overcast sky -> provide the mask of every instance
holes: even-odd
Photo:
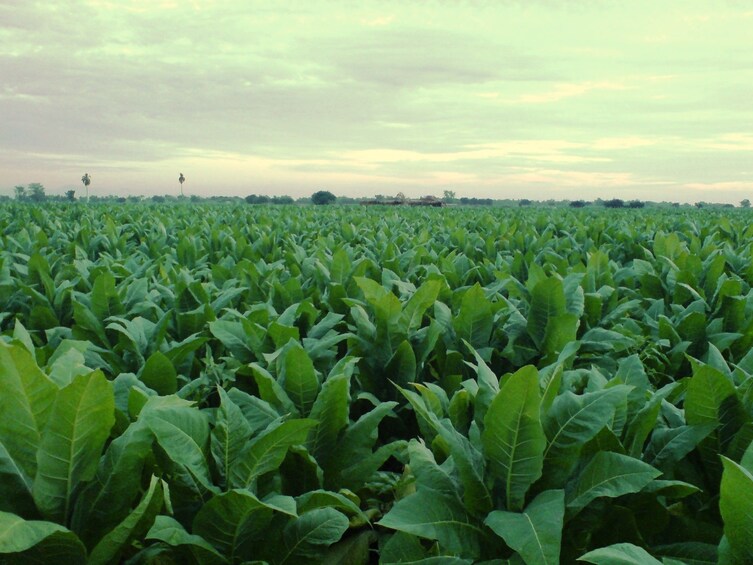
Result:
[[[734,202],[753,196],[753,2],[629,0],[319,1],[0,0],[0,193],[11,194],[14,185],[42,181],[50,195],[83,188],[79,179],[88,171],[93,194],[178,194],[178,173],[185,173],[185,194],[310,194],[320,188],[351,197],[403,192],[410,197],[453,190],[459,196],[547,199],[601,198]]]

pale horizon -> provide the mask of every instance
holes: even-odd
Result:
[[[351,5],[326,1],[254,2],[72,0],[36,3],[0,2],[0,72],[4,78],[0,93],[0,194],[12,195],[14,185],[42,182],[50,196],[72,189],[83,196],[82,174],[91,174],[90,195],[179,195],[178,174],[185,174],[184,194],[242,196],[253,194],[308,196],[319,189],[354,198],[402,192],[411,197],[454,191],[458,197],[547,200],[601,199],[734,203],[753,197],[753,54],[749,48],[753,4],[742,2],[674,1],[621,3],[609,0],[402,3],[395,1],[364,1]]]

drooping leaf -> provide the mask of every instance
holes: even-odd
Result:
[[[620,543],[606,547],[597,549],[589,552],[579,558],[578,561],[583,561],[597,565],[661,565],[661,563],[644,549],[629,543]]]
[[[662,472],[641,461],[628,456],[610,452],[601,451],[597,453],[583,469],[578,478],[572,490],[568,492],[567,501],[567,508],[577,513],[595,499],[601,497],[615,498],[625,494],[639,492]]]
[[[285,546],[283,557],[279,563],[284,564],[293,557],[315,558],[321,555],[322,551],[339,541],[347,529],[349,523],[347,517],[340,512],[332,508],[319,508],[303,514],[288,523],[283,532],[283,538]]]
[[[86,551],[84,546],[74,534],[59,524],[43,521],[27,521],[17,515],[5,512],[0,512],[0,560],[15,564],[34,563],[64,563],[74,565],[86,563]]]
[[[198,535],[188,533],[178,521],[168,516],[157,516],[151,528],[144,538],[160,541],[172,547],[187,547],[196,561],[201,565],[213,565],[227,563],[226,559],[210,544],[205,539]]]
[[[522,513],[503,511],[493,511],[484,522],[513,549],[518,552],[527,564],[555,565],[559,564],[565,508],[564,490],[552,490],[540,493],[525,509]]]

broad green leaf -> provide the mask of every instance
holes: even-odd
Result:
[[[140,502],[132,512],[110,532],[100,540],[90,553],[87,565],[104,565],[118,561],[120,556],[132,540],[140,540],[152,525],[156,516],[161,510],[163,503],[163,497],[162,482],[156,477],[152,476],[149,488]]]
[[[177,374],[175,368],[172,363],[164,354],[159,351],[155,351],[146,361],[139,375],[140,380],[147,386],[161,395],[167,395],[175,393],[177,389]]]
[[[215,422],[211,434],[211,452],[222,482],[225,485],[230,474],[230,469],[252,435],[252,429],[241,410],[221,387],[217,388],[221,401],[215,417]]]
[[[331,565],[364,565],[369,563],[371,551],[371,547],[378,539],[377,534],[373,531],[366,531],[345,537],[339,542],[331,546],[322,558],[322,562]]]
[[[437,428],[438,433],[448,445],[463,487],[463,499],[466,507],[470,513],[477,515],[485,515],[493,508],[492,496],[484,482],[484,476],[485,466],[483,454],[464,436],[455,429],[448,419],[442,419]]]
[[[731,381],[720,372],[708,366],[701,366],[695,370],[693,376],[690,380],[687,389],[685,401],[685,409],[687,424],[700,424],[719,423],[719,412],[723,402],[730,397],[735,396],[735,388]]]
[[[486,297],[484,291],[478,283],[465,292],[462,298],[460,308],[452,323],[458,338],[465,340],[475,348],[487,347],[493,327],[493,313],[491,304]]]
[[[284,351],[281,357],[281,362],[279,374],[279,382],[300,413],[304,415],[308,415],[319,391],[320,385],[313,363],[304,349],[300,344],[292,342]]]
[[[662,472],[641,461],[628,456],[615,453],[602,451],[597,453],[585,467],[580,474],[572,490],[568,492],[567,501],[567,508],[576,513],[586,506],[595,499],[602,497],[615,498],[625,494],[639,492]]]
[[[326,468],[336,448],[337,439],[340,433],[348,424],[350,393],[350,377],[345,374],[340,374],[329,378],[325,381],[312,407],[310,415],[312,419],[319,422],[317,426],[310,431],[306,445],[322,467]]]
[[[250,488],[257,477],[267,472],[277,469],[282,462],[288,450],[291,446],[304,443],[311,428],[317,424],[314,420],[304,419],[295,419],[283,423],[253,439],[239,455],[235,463],[230,469],[229,484],[235,488]]]
[[[736,562],[743,563],[753,562],[753,511],[753,474],[742,466],[723,456],[722,461],[724,469],[722,476],[719,506],[724,523],[724,533],[729,545],[730,551]]]
[[[102,449],[114,422],[114,397],[111,383],[98,370],[87,375],[77,377],[58,393],[40,444],[37,459],[38,463],[32,491],[36,505],[45,517],[60,523],[68,523],[73,501],[73,495],[80,483],[93,478]]]
[[[38,367],[28,351],[20,346],[0,342],[0,412],[0,440],[12,461],[30,478],[35,477],[37,466],[37,450],[40,443],[43,430],[47,422],[58,388]]]
[[[115,285],[115,280],[112,274],[105,271],[100,274],[95,280],[92,288],[91,297],[91,309],[94,315],[100,320],[105,320],[111,316],[121,315],[123,309]]]
[[[187,547],[199,565],[211,565],[227,563],[226,559],[209,543],[202,537],[198,535],[188,533],[179,522],[168,516],[157,516],[151,528],[145,536],[148,539],[160,541],[172,547]]]
[[[484,419],[484,429],[481,436],[485,454],[489,462],[491,472],[502,484],[507,510],[519,510],[523,507],[525,496],[529,488],[541,475],[546,445],[546,439],[539,416],[540,396],[538,373],[534,366],[529,366],[521,369],[504,380],[501,388],[492,402]]]
[[[537,283],[533,288],[527,322],[527,332],[540,350],[543,348],[548,328],[552,325],[551,321],[567,313],[566,302],[562,280],[556,277],[551,277]]]
[[[232,490],[212,498],[196,513],[192,528],[193,533],[210,543],[221,554],[232,562],[250,559],[254,556],[253,547],[263,534],[273,517],[274,510],[246,490]]]
[[[555,565],[559,563],[565,510],[563,490],[552,490],[540,493],[525,509],[522,513],[503,511],[495,511],[489,514],[485,522],[492,530],[504,540],[506,544],[519,553],[527,564]]]
[[[651,549],[658,555],[663,557],[665,564],[668,557],[677,560],[676,562],[685,565],[717,565],[718,561],[718,550],[717,545],[701,542],[689,541],[656,546]]]
[[[305,557],[316,558],[321,554],[322,550],[338,542],[348,528],[349,523],[347,517],[340,512],[332,508],[320,508],[305,513],[288,523],[283,532],[283,538],[285,546],[285,552],[280,562],[281,565],[285,563],[293,557]]]
[[[76,565],[86,563],[86,551],[84,546],[74,534],[59,524],[43,521],[27,521],[17,515],[5,512],[0,512],[0,561],[11,563],[62,563]]]
[[[0,511],[5,511],[27,516],[33,516],[36,511],[31,492],[32,481],[11,457],[4,445],[0,442]]]
[[[681,460],[689,453],[705,438],[714,431],[716,424],[710,423],[688,426],[681,426],[677,428],[662,428],[654,430],[650,442],[645,451],[643,459],[651,465],[659,469],[671,469],[673,465]]]
[[[544,420],[544,428],[548,441],[545,453],[545,468],[542,480],[548,485],[562,486],[577,462],[581,447],[594,437],[603,428],[611,422],[617,405],[625,401],[629,388],[623,385],[619,385],[604,390],[580,395],[576,395],[568,391],[558,396],[555,400],[549,413]]]
[[[441,283],[437,280],[428,280],[421,285],[406,303],[403,311],[403,315],[406,320],[407,331],[412,332],[421,327],[423,317],[427,309],[431,307],[436,301],[441,288]]]
[[[629,543],[620,543],[590,551],[579,558],[578,561],[583,561],[597,565],[661,565],[661,563],[644,549]]]
[[[471,556],[478,555],[480,537],[484,534],[479,525],[474,523],[460,502],[455,498],[440,495],[435,491],[420,488],[417,492],[396,502],[390,511],[378,522],[380,526],[412,534],[426,539],[437,540],[442,548],[463,556]]]
[[[86,366],[85,353],[88,343],[72,340],[64,340],[57,348],[54,353],[48,361],[46,371],[52,381],[62,388],[70,383],[74,377],[91,373],[92,369]]]
[[[71,527],[89,547],[127,516],[141,491],[142,471],[146,460],[151,451],[154,436],[143,422],[135,422],[130,425],[121,436],[111,442],[99,463],[94,479],[86,485],[77,497],[71,522]]]
[[[191,406],[174,402],[164,405],[150,399],[140,416],[152,432],[158,444],[173,464],[172,475],[184,485],[199,494],[206,490],[214,490],[206,457],[209,439],[209,426],[205,415]],[[163,401],[172,397],[156,397]]]

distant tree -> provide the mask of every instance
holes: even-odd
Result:
[[[71,201],[75,201],[75,190],[69,190],[66,192],[66,196],[67,200]]]
[[[311,195],[311,200],[314,205],[326,205],[334,203],[336,200],[336,196],[328,191],[318,191]]]
[[[28,185],[29,195],[29,199],[34,202],[43,202],[46,198],[45,194],[45,190],[44,186],[40,183],[31,183]]]
[[[246,197],[245,200],[248,204],[264,204],[269,202],[270,200],[268,196],[262,195],[251,194]]]
[[[26,195],[26,187],[22,185],[16,185],[14,189],[15,193],[15,198],[20,201],[25,199]]]
[[[628,208],[641,208],[645,207],[645,203],[639,200],[632,200],[627,203]]]
[[[586,206],[587,206],[587,202],[583,200],[574,200],[576,201],[571,201],[569,204],[570,207],[577,208],[582,208]]]
[[[158,203],[164,203],[165,201],[165,197],[160,195],[155,195],[151,198],[153,202]]]
[[[520,201],[519,199],[518,205],[522,207],[525,206],[530,206],[532,203],[533,202],[529,199],[521,199]]]
[[[180,185],[180,196],[183,196],[183,192],[182,188],[184,181],[185,183],[185,178],[182,172],[180,173],[179,174],[179,178],[178,178]]]
[[[456,200],[456,192],[454,191],[448,190],[444,190],[444,194],[443,199],[445,203],[454,203]]]
[[[274,196],[271,200],[272,204],[283,205],[287,205],[294,204],[295,200],[291,197],[287,195],[280,196]]]
[[[751,203],[749,199],[745,199],[740,202],[740,206],[743,208],[749,208],[751,207]]]
[[[607,208],[620,208],[624,207],[624,201],[620,199],[609,199],[611,200],[607,200],[603,201],[603,206]]]
[[[706,206],[706,203],[702,201],[699,201],[694,204],[695,207],[701,209],[699,208],[704,208],[702,207]]]
[[[89,174],[85,172],[85,176],[84,174],[81,179],[86,189],[86,197],[88,203],[89,201],[89,186],[91,183],[91,178]]]

